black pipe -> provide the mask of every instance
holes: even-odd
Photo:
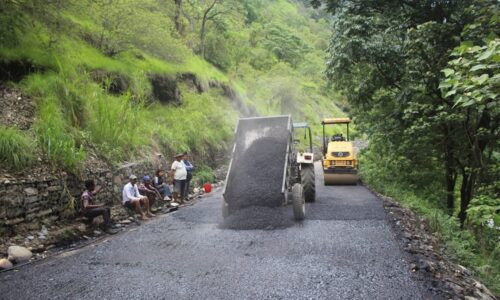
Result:
[[[312,147],[312,142],[311,129],[312,128],[308,127],[309,134],[310,150],[311,154],[313,152]]]
[[[323,122],[322,126],[323,124],[323,155],[326,155],[327,149],[326,150],[325,137],[325,125]]]

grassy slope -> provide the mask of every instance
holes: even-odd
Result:
[[[260,115],[286,114],[291,113],[296,121],[307,121],[314,125],[315,132],[319,133],[319,111],[329,116],[342,114],[324,91],[320,70],[315,71],[316,78],[312,78],[288,66],[278,66],[271,71],[250,69],[249,75],[238,76],[235,68],[224,73],[190,52],[182,53],[182,59],[174,60],[161,59],[147,51],[133,47],[113,57],[107,56],[83,39],[81,33],[93,33],[99,30],[96,20],[84,12],[68,9],[60,13],[68,29],[57,32],[35,18],[29,20],[33,25],[19,36],[15,46],[0,46],[0,60],[5,61],[24,60],[43,68],[43,72],[31,74],[16,85],[37,101],[37,117],[33,131],[28,135],[37,142],[38,154],[42,153],[53,165],[77,171],[90,148],[114,162],[133,159],[152,151],[171,152],[186,150],[196,151],[200,159],[207,159],[214,153],[225,148],[230,141],[234,125],[239,114],[218,88],[200,95],[181,85],[184,103],[179,107],[161,105],[151,100],[151,85],[147,77],[152,74],[173,75],[180,73],[194,73],[203,81],[213,80],[229,84],[243,95],[244,102],[254,106]],[[288,25],[303,28],[304,32],[298,34],[308,42],[317,36],[312,33],[306,16],[300,14],[296,6],[285,1],[275,1],[264,18],[273,18],[279,9],[278,23],[296,19],[300,23]],[[93,74],[96,70],[117,74],[127,79],[130,85],[127,93],[116,95],[109,94],[100,83],[93,80]],[[287,85],[291,80],[297,89],[292,110],[285,110],[269,103],[269,99],[282,83]],[[285,11],[279,8],[286,7]]]
[[[23,35],[16,48],[0,48],[0,56],[4,61],[25,60],[47,69],[44,73],[31,74],[18,85],[37,101],[37,120],[35,126],[35,135],[40,147],[44,149],[45,154],[55,163],[71,169],[77,168],[85,153],[78,150],[80,144],[94,144],[113,161],[125,160],[136,156],[140,150],[161,144],[168,146],[156,150],[171,151],[194,149],[206,155],[207,142],[210,146],[220,145],[222,141],[228,141],[231,126],[237,114],[227,101],[221,103],[220,96],[213,92],[197,97],[190,91],[184,90],[184,104],[178,108],[155,105],[148,108],[144,104],[150,96],[151,87],[146,75],[151,74],[173,75],[183,72],[194,73],[203,80],[216,80],[222,82],[228,82],[227,76],[192,54],[184,62],[176,64],[152,57],[146,53],[140,53],[141,58],[136,57],[137,53],[124,52],[114,58],[107,57],[98,50],[75,36],[65,35],[60,36],[56,47],[48,50],[45,43],[50,33],[45,27],[38,25],[38,33]],[[97,83],[91,79],[93,69],[120,74],[130,80],[130,92],[123,95],[110,95]],[[207,122],[207,115],[220,116],[211,111],[216,106],[229,113],[232,118]],[[210,132],[194,130],[192,124],[198,124]],[[192,135],[191,140],[186,140],[185,135]],[[211,136],[208,140],[199,134]],[[169,120],[161,125],[165,118]]]

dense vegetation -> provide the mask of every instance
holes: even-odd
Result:
[[[333,35],[330,42],[327,73],[331,81],[347,98],[359,129],[368,135],[371,144],[362,157],[364,178],[378,189],[404,200],[415,209],[427,215],[449,250],[460,262],[473,268],[498,293],[500,289],[500,151],[500,110],[499,95],[500,90],[499,1],[479,0],[472,1],[438,0],[379,1],[369,0],[330,0],[313,2],[317,5],[325,5],[334,16]]]
[[[7,161],[9,168],[22,169],[37,161],[32,157],[40,157],[55,167],[77,172],[89,155],[101,157],[113,163],[133,159],[156,152],[170,153],[185,150],[193,151],[197,160],[210,163],[215,155],[227,148],[238,115],[292,114],[296,120],[319,124],[318,110],[330,115],[341,114],[332,101],[332,95],[323,78],[323,59],[329,36],[329,21],[325,16],[299,3],[284,1],[231,1],[115,0],[59,1],[7,0],[0,3],[0,60],[3,72],[9,74],[9,66],[28,66],[26,74],[17,79],[8,78],[8,85],[21,89],[36,101],[36,122],[28,133],[1,126],[2,144],[1,161]],[[154,85],[165,77],[178,81],[182,100],[165,104],[158,101]],[[178,77],[191,76],[204,91],[199,91]],[[19,158],[7,153],[23,153],[26,157],[19,164]]]

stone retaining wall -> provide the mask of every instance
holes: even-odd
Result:
[[[112,170],[107,170],[99,172],[87,172],[83,179],[63,173],[59,176],[52,176],[48,178],[33,180],[7,181],[0,183],[0,227],[16,227],[20,225],[36,227],[43,221],[48,219],[54,221],[79,209],[79,197],[84,188],[84,180],[88,178],[94,178],[97,185],[103,187],[97,199],[109,205],[120,203],[122,187],[128,180],[131,173],[141,177],[146,174],[153,176],[158,166],[165,167],[166,162],[158,161],[154,162],[144,161],[136,163],[131,163]]]

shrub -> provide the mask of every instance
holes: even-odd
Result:
[[[213,170],[209,167],[205,165],[202,166],[197,168],[194,174],[194,183],[199,186],[203,185],[203,184],[208,182],[210,183],[214,182],[216,178],[215,177]]]
[[[29,137],[19,130],[15,128],[0,126],[0,163],[9,169],[18,170],[30,166],[34,162],[33,147],[33,143]]]

